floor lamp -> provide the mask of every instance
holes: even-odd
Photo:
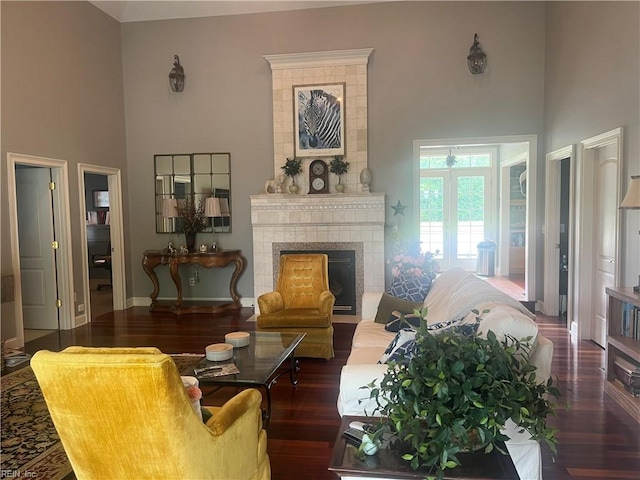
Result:
[[[638,210],[640,209],[640,175],[631,176],[631,181],[627,192],[620,206],[621,209]],[[633,287],[634,292],[640,293],[640,274],[638,280],[638,285]]]

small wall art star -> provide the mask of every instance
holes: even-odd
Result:
[[[394,211],[394,218],[396,215],[400,215],[404,216],[404,211],[406,208],[407,207],[401,204],[400,200],[399,199],[397,203],[395,206],[391,206],[391,207]]]

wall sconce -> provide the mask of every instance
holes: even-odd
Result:
[[[174,55],[174,63],[169,75],[169,81],[172,91],[177,92],[182,92],[184,87],[184,83],[185,77],[184,70],[180,63],[178,55]]]
[[[620,205],[620,209],[640,210],[640,175],[631,176],[631,181],[629,185],[628,190],[621,204]],[[633,291],[640,293],[640,274],[638,280],[638,285],[633,287]]]
[[[479,45],[477,32],[476,34],[475,32],[473,45],[471,46],[469,55],[467,56],[468,68],[472,74],[480,74],[484,72],[486,65],[486,54],[484,53]]]

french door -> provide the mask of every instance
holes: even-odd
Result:
[[[451,166],[441,165],[436,155],[429,154],[433,156],[428,162],[421,154],[419,195],[420,215],[420,237],[422,251],[439,252],[436,256],[441,270],[456,267],[469,271],[476,270],[477,244],[490,237],[493,230],[491,201],[492,181],[491,155],[457,155],[455,163]]]

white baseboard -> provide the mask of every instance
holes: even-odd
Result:
[[[131,299],[127,300],[127,306],[142,306],[147,307],[150,305],[151,301],[149,297],[134,297]],[[231,298],[191,298],[187,300],[202,301],[225,301],[232,302]],[[241,303],[242,307],[254,307],[254,298],[241,298]],[[167,301],[175,300],[175,298],[163,297],[159,297],[158,300]]]

